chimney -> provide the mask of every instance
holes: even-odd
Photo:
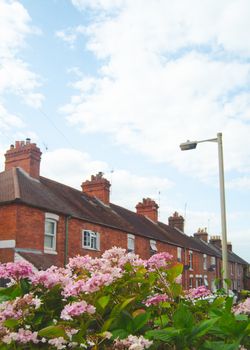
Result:
[[[110,183],[107,179],[103,178],[103,174],[104,173],[100,172],[96,175],[92,175],[90,181],[88,180],[82,183],[82,185],[81,185],[83,193],[85,193],[90,196],[95,197],[102,201],[105,204],[109,205],[110,201]]]
[[[200,227],[197,232],[198,233],[194,233],[194,237],[196,237],[206,242],[208,242],[208,237],[207,228],[201,229]]]
[[[222,247],[221,238],[220,236],[211,236],[210,241],[210,243],[214,245],[219,248],[220,248]]]
[[[227,242],[227,250],[231,252],[232,252],[232,243],[231,242]]]
[[[29,138],[27,138],[26,141],[16,141],[15,146],[11,145],[9,151],[8,149],[5,155],[5,171],[14,167],[20,167],[31,176],[38,179],[40,175],[40,165],[41,157],[42,153],[35,143],[31,143]]]
[[[137,214],[142,215],[147,217],[151,220],[155,222],[159,221],[158,220],[158,209],[159,207],[155,201],[149,198],[143,198],[143,201],[138,203],[136,206],[136,210]]]
[[[171,227],[176,228],[183,232],[184,232],[184,219],[180,214],[179,216],[178,212],[174,212],[173,215],[168,218],[170,228]]]

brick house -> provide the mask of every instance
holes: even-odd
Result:
[[[87,254],[94,256],[99,256],[106,250],[114,246],[119,246],[146,258],[157,252],[167,251],[173,255],[175,260],[184,264],[183,283],[185,288],[193,287],[203,284],[213,288],[215,278],[220,277],[221,263],[221,252],[219,248],[205,242],[201,231],[192,237],[188,236],[184,233],[184,218],[175,212],[168,220],[168,224],[158,221],[158,206],[154,200],[146,198],[136,205],[136,213],[110,202],[110,182],[99,173],[81,184],[81,191],[41,176],[40,172],[41,150],[27,138],[26,141],[18,141],[5,153],[5,171],[0,173],[0,262],[16,261],[22,259],[29,261],[38,269],[46,268],[52,265],[64,266],[70,257]],[[232,261],[237,260],[237,268],[242,271],[242,275],[236,275],[240,282],[237,286],[243,287],[243,272],[248,263],[232,253]]]

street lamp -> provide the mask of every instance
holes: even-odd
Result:
[[[227,236],[226,215],[225,196],[224,173],[223,156],[222,137],[222,133],[217,133],[217,137],[215,138],[198,141],[189,141],[179,144],[182,151],[195,149],[198,143],[209,142],[217,142],[218,146],[219,173],[220,195],[221,219],[222,241],[222,266],[223,286],[226,291],[228,290],[226,281],[228,278],[228,265],[227,242]]]

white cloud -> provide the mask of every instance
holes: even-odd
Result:
[[[80,35],[85,33],[86,31],[85,27],[80,25],[79,26],[72,28],[68,28],[64,30],[62,30],[56,31],[55,35],[59,38],[66,42],[70,47],[72,50],[75,46],[75,43]]]
[[[90,179],[90,176],[99,172],[103,172],[105,177],[111,182],[111,201],[118,204],[134,210],[136,204],[145,197],[150,197],[158,201],[158,193],[159,189],[163,190],[167,190],[174,185],[171,181],[166,178],[139,176],[123,169],[118,169],[112,172],[109,165],[105,162],[92,159],[88,153],[79,151],[72,149],[57,149],[57,150],[44,153],[42,157],[41,168],[41,174],[47,177],[66,184],[78,189],[85,180]]]
[[[31,71],[29,65],[18,57],[19,52],[26,44],[27,35],[39,33],[38,29],[31,25],[31,19],[26,9],[20,2],[16,1],[1,0],[0,3],[0,98],[2,95],[2,101],[6,94],[14,94],[20,97],[23,102],[35,108],[39,108],[41,105],[44,98],[42,94],[35,91],[40,85],[40,79],[38,75]]]
[[[250,158],[250,148],[246,147],[247,139],[246,135],[250,133],[248,96],[246,92],[250,84],[250,64],[245,60],[250,54],[250,44],[245,35],[250,29],[250,22],[246,20],[246,15],[250,10],[250,3],[246,1],[184,1],[152,1],[126,1],[116,2],[112,7],[112,2],[103,0],[91,2],[77,0],[72,3],[79,9],[83,10],[87,7],[100,10],[96,13],[96,21],[85,29],[88,40],[87,48],[103,63],[98,77],[87,77],[79,79],[74,85],[76,92],[69,103],[62,108],[71,124],[80,127],[83,132],[103,132],[112,134],[116,142],[148,156],[155,161],[169,163],[183,171],[191,173],[203,179],[218,172],[216,145],[204,144],[195,152],[184,153],[179,151],[179,143],[189,139],[204,139],[215,137],[218,132],[223,132],[225,153],[225,170],[245,169],[246,160]],[[242,15],[244,29],[240,19]]]

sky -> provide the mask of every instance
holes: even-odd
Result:
[[[249,0],[35,0],[0,0],[0,171],[4,171],[4,153],[15,140],[24,140],[29,136],[42,150],[41,175],[80,189],[81,183],[101,170],[111,183],[111,201],[134,211],[136,204],[146,197],[153,198],[159,205],[159,220],[166,223],[175,210],[185,218],[185,233],[190,235],[205,227],[210,235],[221,235],[217,142],[199,143],[194,151],[180,152],[179,144],[188,140],[201,140],[215,138],[218,132],[222,132],[224,157],[228,241],[232,242],[234,252],[250,262],[250,91],[250,41]]]

